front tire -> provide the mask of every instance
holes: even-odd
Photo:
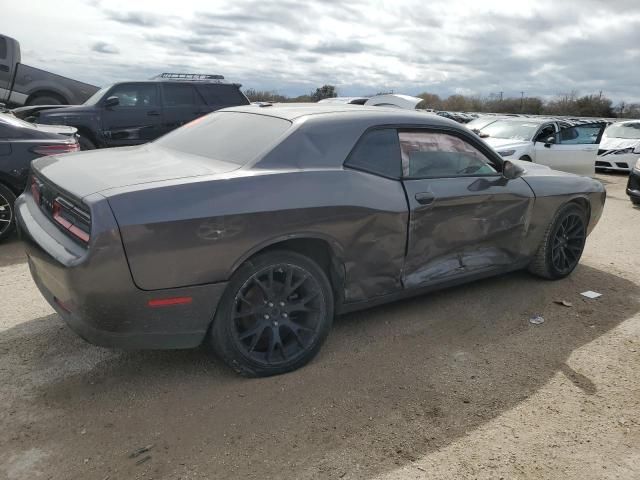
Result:
[[[570,203],[563,206],[559,209],[546,231],[539,249],[529,267],[530,272],[540,277],[553,280],[564,278],[570,274],[576,267],[581,257],[586,239],[587,217],[585,210],[578,205]]]
[[[285,373],[302,367],[316,355],[327,336],[332,324],[334,312],[334,301],[331,286],[326,274],[315,261],[297,253],[283,250],[264,253],[249,260],[234,273],[219,304],[208,338],[216,355],[237,372],[244,376],[261,377]]]
[[[16,197],[12,191],[4,185],[0,184],[0,241],[4,240],[9,237],[15,228],[15,215],[14,206]]]
[[[640,206],[640,198],[636,198],[630,197],[632,204],[636,206]]]

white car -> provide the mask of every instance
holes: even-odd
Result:
[[[596,161],[596,168],[607,170],[629,172],[634,166],[640,157],[640,120],[633,120],[611,124],[605,131],[599,146],[598,157]]]
[[[570,121],[553,119],[514,117],[512,118],[501,118],[480,129],[479,135],[504,158],[523,160],[545,165],[557,170],[588,176],[594,175],[599,141],[606,126],[605,122]]]

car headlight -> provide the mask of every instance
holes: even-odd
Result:
[[[640,154],[640,144],[638,145],[633,149],[633,153],[636,154]]]
[[[635,166],[634,167],[635,169],[640,171],[640,157],[636,162]]]
[[[514,155],[516,151],[515,149],[510,149],[512,150],[506,150],[498,151],[497,153],[503,157],[508,157]]]
[[[618,155],[634,153],[634,147],[629,147],[627,148],[615,151],[614,154],[614,155]]]

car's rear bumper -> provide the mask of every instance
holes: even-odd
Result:
[[[93,229],[91,243],[86,250],[69,239],[42,214],[29,194],[24,194],[16,201],[16,219],[20,235],[25,245],[30,270],[36,284],[46,300],[77,334],[91,343],[101,346],[138,349],[191,348],[201,343],[213,318],[217,304],[225,288],[225,283],[161,290],[147,291],[137,288],[132,279],[114,219],[104,201],[105,211],[91,211],[103,222],[113,218],[113,224],[102,228],[95,238]],[[149,301],[168,298],[190,299],[188,303],[163,306],[150,306]]]

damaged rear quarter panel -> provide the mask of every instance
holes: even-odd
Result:
[[[320,238],[326,241],[344,268],[345,278],[345,301],[357,301],[401,289],[400,279],[405,251],[408,211],[405,195],[400,182],[352,170],[326,169],[269,173],[175,184],[172,188],[152,187],[111,195],[109,202],[118,221],[133,278],[139,288],[149,290],[226,281],[243,259],[269,245],[287,238]]]

